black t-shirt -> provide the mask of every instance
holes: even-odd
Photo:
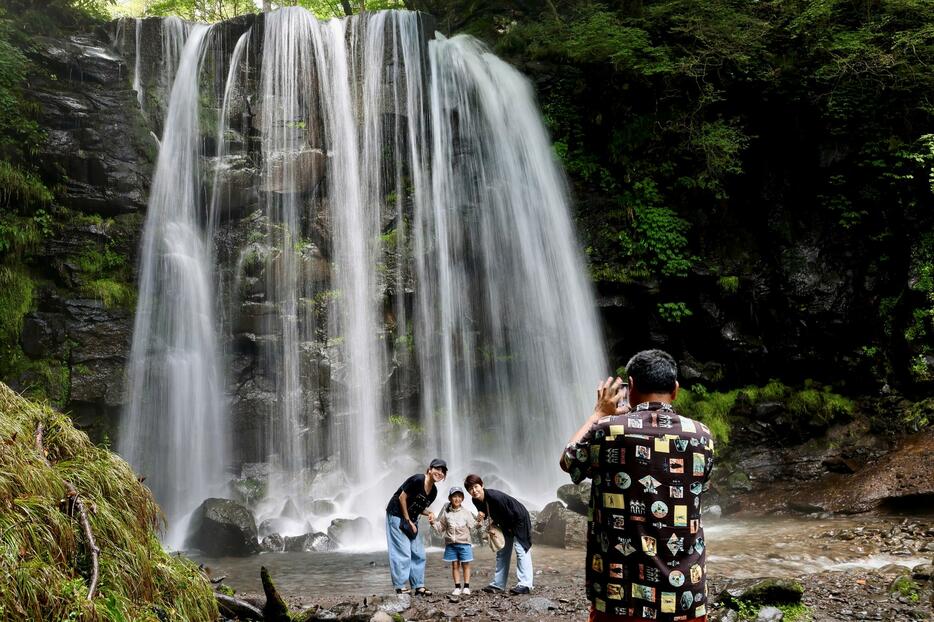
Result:
[[[417,474],[408,478],[395,492],[389,502],[386,509],[387,513],[405,519],[399,500],[401,493],[405,492],[407,496],[407,505],[409,518],[416,522],[421,513],[433,503],[437,495],[437,488],[433,484],[430,493],[426,494],[424,488],[426,474]]]

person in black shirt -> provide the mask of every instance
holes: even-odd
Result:
[[[412,590],[417,594],[430,595],[424,584],[425,565],[426,559],[423,540],[418,535],[418,520],[421,515],[428,516],[430,521],[434,519],[434,513],[427,509],[434,501],[437,495],[436,483],[446,478],[447,468],[445,461],[438,459],[433,459],[425,474],[417,474],[410,477],[395,491],[386,508],[387,518],[386,528],[391,578],[396,593],[403,593]],[[411,588],[404,587],[407,580]]]
[[[505,538],[505,546],[496,553],[496,563],[494,581],[482,590],[488,592],[502,592],[505,588],[508,578],[510,561],[514,549],[517,559],[517,585],[509,591],[513,594],[529,594],[533,586],[533,571],[531,551],[531,522],[529,512],[519,501],[507,494],[497,490],[484,488],[482,480],[477,474],[471,474],[465,479],[464,486],[478,511],[478,523],[488,517],[494,525],[501,529]]]

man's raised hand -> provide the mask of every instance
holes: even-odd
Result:
[[[621,414],[631,411],[629,404],[625,401],[628,396],[628,388],[623,382],[621,377],[614,378],[609,377],[597,386],[597,400],[594,409],[594,414],[603,417]]]

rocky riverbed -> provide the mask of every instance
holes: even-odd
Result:
[[[709,527],[709,588],[712,601],[720,603],[712,610],[710,621],[764,620],[799,620],[828,621],[874,620],[887,621],[934,620],[932,580],[934,569],[934,518],[908,518],[878,517],[803,519],[715,524]],[[429,552],[426,583],[435,593],[429,597],[391,596],[384,554],[270,554],[247,560],[205,560],[216,575],[227,574],[224,583],[241,591],[236,596],[263,604],[258,577],[259,566],[265,564],[293,610],[308,612],[308,620],[400,620],[585,620],[589,606],[584,596],[583,550],[538,546],[533,549],[536,569],[535,590],[528,596],[489,595],[479,591],[492,577],[493,559],[488,550],[477,547],[472,586],[474,593],[467,597],[451,597],[449,567],[441,561],[440,551]]]

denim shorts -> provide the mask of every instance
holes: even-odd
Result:
[[[443,561],[448,562],[452,562],[456,561],[463,562],[470,562],[473,560],[472,545],[462,543],[460,544],[447,544],[444,551]]]

